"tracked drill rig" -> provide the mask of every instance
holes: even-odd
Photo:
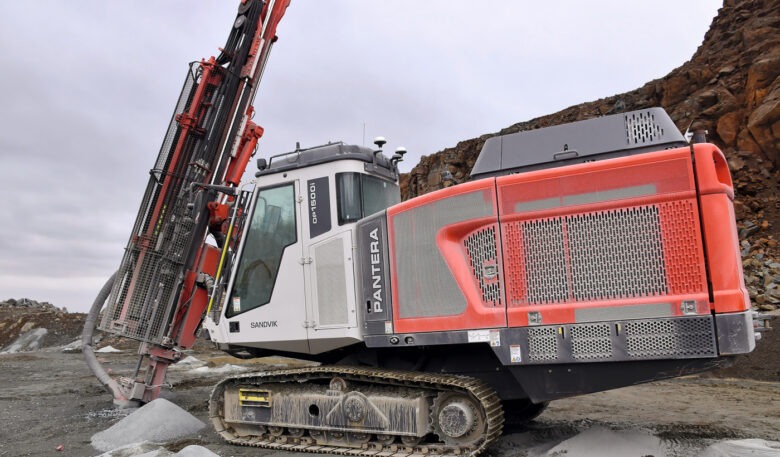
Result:
[[[491,138],[485,144],[468,181],[400,203],[398,164],[405,150],[386,157],[381,138],[374,149],[335,142],[260,159],[253,186],[239,189],[237,184],[263,130],[250,122],[251,102],[286,2],[242,2],[228,42],[220,57],[193,65],[150,180],[120,268],[97,298],[83,337],[88,361],[118,402],[148,402],[158,395],[166,370],[200,335],[228,353],[244,356],[285,355],[321,362],[321,366],[260,372],[227,378],[214,387],[208,411],[217,432],[231,443],[279,449],[357,455],[477,455],[499,436],[505,421],[530,421],[551,400],[688,374],[715,367],[755,348],[754,320],[743,279],[733,209],[733,187],[724,155],[713,144],[687,141],[662,109],[654,108]],[[99,329],[141,341],[139,363],[133,378],[114,380],[97,366],[91,348],[91,329],[105,303]]]

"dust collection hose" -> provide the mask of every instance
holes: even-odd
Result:
[[[124,407],[129,407],[138,405],[134,402],[130,401],[117,381],[108,374],[97,359],[93,346],[93,334],[100,312],[112,289],[115,279],[117,273],[115,271],[100,290],[87,316],[82,333],[82,350],[88,366],[93,373],[101,383],[113,397],[115,406]]]

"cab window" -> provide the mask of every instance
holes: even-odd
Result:
[[[395,183],[370,175],[359,173],[336,173],[338,216],[339,225],[354,222],[400,202],[400,189]]]
[[[285,248],[297,242],[297,234],[295,210],[295,199],[293,183],[282,186],[259,190],[234,282],[233,288],[226,312],[226,316],[230,317],[269,303],[275,285]]]

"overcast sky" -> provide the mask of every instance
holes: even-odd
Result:
[[[425,156],[467,139],[579,103],[631,90],[672,70],[692,57],[721,4],[721,0],[545,1],[293,0],[278,30],[279,35],[257,97],[255,121],[266,129],[259,151],[260,157],[292,150],[297,140],[307,147],[335,140],[362,144],[365,123],[367,143],[377,134],[387,137],[390,149],[403,145],[409,150],[404,172]],[[0,299],[27,297],[86,312],[103,282],[118,266],[142,195],[190,61],[219,53],[234,19],[237,0],[141,2],[141,1],[0,1],[0,43],[2,94],[0,107],[0,195],[5,196],[0,213]]]

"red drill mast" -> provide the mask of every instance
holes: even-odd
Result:
[[[150,177],[124,256],[117,272],[101,291],[90,314],[83,336],[84,352],[93,371],[112,393],[116,402],[148,402],[158,395],[168,366],[180,359],[181,351],[194,345],[197,331],[206,312],[217,275],[218,266],[225,256],[231,243],[228,217],[239,193],[236,188],[264,130],[250,120],[254,112],[252,103],[272,46],[276,39],[276,28],[289,4],[289,0],[243,0],[239,5],[236,18],[227,41],[219,56],[191,63],[169,127]],[[105,302],[105,309],[99,323],[100,330],[141,341],[139,362],[133,378],[116,380],[109,377],[96,361],[91,347],[93,327]],[[210,233],[217,241],[216,247],[205,242]]]

